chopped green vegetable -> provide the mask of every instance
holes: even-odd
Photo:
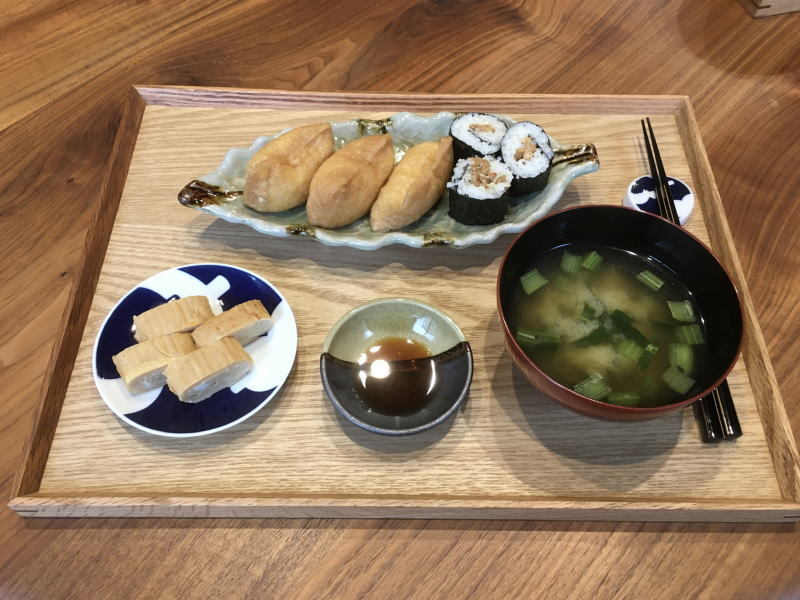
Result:
[[[622,334],[636,342],[639,346],[646,347],[650,342],[646,337],[632,325],[633,319],[628,315],[622,311],[618,310],[614,310],[610,315],[611,321]]]
[[[658,346],[651,343],[646,345],[640,358],[638,365],[640,369],[644,370],[648,368],[652,360],[657,354],[658,350]]]
[[[541,275],[538,270],[535,268],[523,275],[520,279],[523,288],[526,294],[530,295],[531,294],[548,283],[548,280]]]
[[[585,336],[579,339],[574,342],[576,346],[583,347],[601,344],[609,341],[614,331],[609,320],[603,319],[600,325]]]
[[[592,251],[585,256],[581,262],[581,267],[590,271],[594,271],[601,265],[603,261],[603,257],[596,251]]]
[[[561,262],[561,267],[564,271],[569,273],[573,273],[577,272],[580,268],[581,264],[581,257],[577,255],[572,254],[568,251],[564,251]]]
[[[649,322],[660,327],[667,327],[671,329],[671,328],[675,327],[675,325],[674,321],[668,322],[663,321],[655,319],[649,319]]]
[[[705,340],[701,326],[698,324],[688,325],[680,326],[676,328],[676,336],[679,342],[684,344],[695,345],[704,344]]]
[[[663,285],[664,281],[652,272],[645,270],[636,275],[636,279],[654,291],[659,291]]]
[[[695,380],[688,376],[676,366],[672,365],[663,373],[662,378],[669,388],[680,394],[685,394],[694,385]]]
[[[687,299],[682,301],[667,301],[668,307],[673,318],[678,321],[690,323],[695,322],[696,318],[691,302]]]
[[[626,339],[616,346],[616,352],[620,355],[625,357],[636,363],[638,363],[644,351],[644,348],[640,346],[634,341],[630,339]]]
[[[594,309],[587,304],[585,304],[580,318],[582,322],[587,322],[592,321],[596,317],[597,313]]]
[[[601,400],[607,396],[612,391],[600,374],[593,374],[588,378],[580,382],[573,387],[574,390],[580,394],[595,400]]]
[[[618,309],[613,311],[610,315],[611,319],[617,327],[623,327],[632,324],[633,320],[628,314]]]
[[[624,406],[639,406],[640,395],[629,392],[613,392],[605,399],[609,403]]]
[[[693,371],[694,363],[694,355],[693,346],[686,344],[670,344],[669,349],[669,361],[670,365],[675,366],[688,375]]]
[[[557,345],[560,341],[560,336],[544,332],[536,332],[518,329],[516,333],[516,339],[520,344],[524,344],[536,346],[547,345]]]
[[[638,344],[643,347],[647,347],[650,343],[648,339],[638,330],[632,326],[628,326],[620,331],[626,336],[633,340]]]

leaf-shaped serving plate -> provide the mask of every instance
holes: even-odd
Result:
[[[461,248],[494,241],[502,234],[518,232],[553,208],[573,178],[599,169],[599,161],[593,144],[567,146],[551,138],[555,155],[548,184],[542,191],[514,199],[506,219],[497,225],[471,226],[458,223],[449,216],[447,194],[421,219],[402,230],[378,234],[370,229],[368,216],[347,226],[333,230],[308,225],[304,206],[278,213],[259,213],[243,205],[242,197],[247,163],[254,154],[282,131],[274,135],[258,137],[249,148],[234,148],[229,150],[220,166],[213,172],[189,183],[180,191],[178,198],[182,205],[198,208],[230,222],[245,224],[262,233],[273,236],[308,236],[328,245],[347,246],[369,250],[397,243],[415,247],[446,245]],[[397,162],[411,145],[448,135],[455,113],[442,112],[430,117],[402,112],[381,120],[356,119],[331,123],[336,149],[360,136],[387,133],[392,135]],[[515,122],[507,117],[500,117],[510,123]]]

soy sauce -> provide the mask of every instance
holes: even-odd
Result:
[[[464,397],[472,376],[472,354],[468,342],[464,341],[434,355],[422,344],[410,342],[405,338],[383,339],[368,346],[355,361],[342,360],[325,351],[320,357],[320,366],[323,384],[327,394],[346,416],[384,430],[395,430],[402,421],[403,427],[412,427],[426,423],[445,413]]]
[[[429,404],[436,389],[436,365],[429,350],[422,344],[414,340],[398,337],[387,337],[379,340],[364,352],[357,361],[354,385],[356,394],[368,409],[389,416],[400,416],[409,415],[417,412]]]
[[[386,337],[380,339],[359,357],[358,364],[367,364],[378,360],[391,361],[414,359],[430,357],[431,353],[422,343],[408,338],[398,337]]]

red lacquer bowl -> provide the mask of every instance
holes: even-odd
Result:
[[[680,410],[706,395],[723,381],[734,365],[741,349],[743,331],[742,310],[738,295],[729,275],[715,255],[698,239],[683,229],[658,216],[620,206],[606,205],[587,205],[555,212],[534,223],[516,237],[505,254],[498,275],[496,293],[500,318],[508,350],[514,362],[532,384],[547,396],[578,413],[607,420],[628,421],[643,420],[661,416]],[[507,304],[521,275],[528,271],[539,255],[558,247],[575,243],[603,245],[631,251],[657,261],[670,270],[688,287],[702,316],[711,356],[706,368],[693,375],[697,382],[695,394],[675,403],[654,407],[624,407],[590,399],[559,383],[542,371],[517,343],[507,321]]]

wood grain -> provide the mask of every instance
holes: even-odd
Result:
[[[299,94],[293,91],[181,86],[136,86],[136,90],[148,105],[198,108],[196,107],[289,110],[345,110],[359,115],[364,110],[418,110],[422,103],[430,114],[441,110],[466,112],[480,110],[497,99],[498,94],[460,94],[455,99],[453,94],[405,93],[385,93],[315,92],[311,94]],[[616,114],[652,113],[674,115],[686,97],[663,95],[657,97],[645,95],[625,95],[624,102],[616,95],[549,94],[545,95],[515,94],[504,96],[502,109],[512,112],[540,113],[550,111],[556,105],[561,113]]]
[[[661,506],[673,501],[661,519],[697,518],[694,508],[680,509],[686,498],[709,502],[708,519],[735,520],[755,513],[736,511],[736,502],[792,500],[780,487],[796,489],[796,480],[776,480],[770,452],[783,458],[780,471],[792,476],[797,468],[796,450],[790,436],[772,451],[759,422],[756,401],[742,364],[728,377],[747,436],[736,443],[702,448],[690,411],[644,424],[603,423],[573,415],[542,398],[511,368],[495,313],[494,283],[500,258],[513,236],[465,251],[393,247],[371,252],[326,247],[307,239],[273,239],[180,207],[174,197],[184,183],[214,169],[230,147],[248,145],[255,136],[306,123],[355,117],[381,118],[396,110],[479,109],[535,120],[563,143],[595,142],[603,167],[599,173],[574,181],[559,207],[602,200],[608,189],[622,189],[643,167],[638,113],[646,110],[647,98],[598,98],[596,115],[590,98],[515,96],[480,97],[401,95],[267,93],[170,89],[162,97],[151,88],[125,186],[94,301],[82,298],[89,316],[39,495],[50,498],[46,503],[13,502],[29,514],[55,515],[102,514],[101,505],[85,514],[76,499],[59,508],[51,497],[111,494],[119,496],[196,494],[200,512],[208,496],[240,497],[252,494],[273,498],[272,508],[227,499],[220,504],[238,515],[273,515],[284,498],[289,516],[299,507],[309,515],[397,516],[396,508],[411,516],[420,499],[456,500],[451,514],[433,504],[419,506],[418,517],[479,515],[485,501],[508,500],[508,506],[487,511],[486,518],[542,517],[553,500],[575,499],[575,513],[598,519],[603,510],[583,511],[583,498],[625,517],[654,518],[645,501]],[[91,374],[91,351],[98,327],[118,298],[137,282],[166,267],[200,259],[248,267],[275,282],[293,306],[300,334],[298,364],[279,401],[252,422],[208,438],[167,440],[148,436],[118,422],[98,397]],[[447,308],[476,348],[476,373],[467,407],[452,424],[412,438],[392,439],[365,433],[336,417],[321,391],[317,359],[324,336],[343,310],[372,298],[393,295],[416,297]],[[673,174],[692,184],[693,178],[683,147],[696,140],[680,137],[677,117],[682,114],[686,131],[695,133],[685,98],[658,98],[653,104],[672,113],[654,118],[662,152]],[[777,427],[783,414],[778,392],[755,371],[749,377]],[[708,244],[706,221],[723,230],[714,210],[703,207],[686,226]],[[180,514],[185,503],[171,503],[171,511],[129,502],[134,514]],[[700,204],[717,194],[706,163],[694,170],[705,179]],[[773,521],[798,512],[797,506],[780,511],[764,506]],[[717,240],[738,273],[729,237]],[[373,498],[371,514],[360,507],[363,498]],[[352,106],[385,109],[381,112],[353,112]],[[750,351],[765,362],[764,346]],[[628,500],[640,502],[638,509],[621,504]],[[751,313],[747,313],[751,329],[758,330]],[[639,451],[645,439],[654,450]],[[331,506],[329,499],[351,499]],[[223,108],[226,99],[239,108]],[[730,512],[717,512],[727,501]],[[202,107],[188,106],[198,97]],[[371,289],[361,288],[366,275]],[[748,297],[742,276],[741,294]]]
[[[59,417],[64,396],[72,371],[78,344],[83,335],[87,316],[86,308],[91,302],[113,226],[145,104],[141,97],[135,90],[131,90],[111,152],[111,157],[100,187],[103,202],[99,204],[88,232],[77,278],[79,285],[75,286],[61,318],[64,325],[54,345],[46,375],[42,383],[42,397],[33,430],[26,444],[25,462],[15,486],[17,495],[24,495],[38,491]]]
[[[0,273],[2,277],[0,313],[0,462],[4,493],[8,498],[60,320],[76,271],[127,92],[132,83],[296,89],[482,93],[689,94],[795,435],[800,433],[798,389],[800,254],[800,212],[796,200],[800,174],[793,166],[798,137],[799,14],[753,20],[732,0],[691,0],[533,3],[516,0],[483,2],[391,1],[368,7],[363,2],[174,2],[46,2],[2,4],[2,61],[3,99],[0,151],[7,160],[0,175]],[[561,522],[160,520],[23,520],[6,508],[0,514],[0,595],[25,598],[271,597],[276,598],[414,597],[787,598],[800,594],[800,575],[796,568],[800,531],[781,525],[619,524]]]
[[[786,502],[715,502],[690,500],[659,502],[654,500],[613,502],[588,499],[577,502],[573,499],[512,500],[485,498],[477,502],[473,499],[423,498],[390,500],[363,496],[330,498],[326,497],[224,497],[114,496],[68,497],[37,495],[15,498],[13,506],[22,516],[39,517],[43,515],[63,518],[84,517],[135,517],[254,518],[299,518],[318,517],[348,519],[369,519],[377,517],[391,519],[481,519],[525,520],[571,520],[602,521],[611,518],[622,521],[670,521],[709,522],[709,514],[718,522],[788,523],[800,517],[800,510],[788,511]]]
[[[732,239],[724,210],[697,127],[692,106],[688,102],[683,104],[677,114],[678,127],[682,134],[688,163],[693,174],[694,188],[700,202],[699,206],[705,215],[711,245],[726,267],[740,293],[744,314],[744,327],[745,342],[742,349],[742,356],[748,367],[749,380],[767,439],[776,442],[769,445],[782,495],[785,499],[800,500],[800,461],[783,402],[764,401],[774,397],[774,391],[778,389],[773,368],[770,363],[761,329],[757,322],[751,296],[748,290],[741,264]]]

